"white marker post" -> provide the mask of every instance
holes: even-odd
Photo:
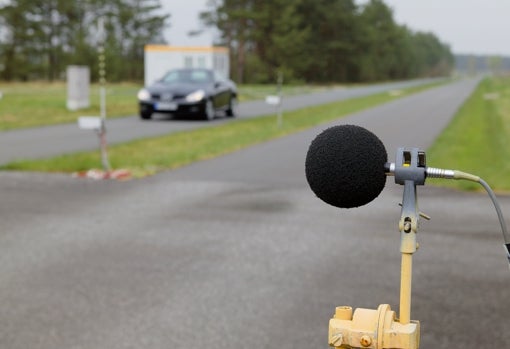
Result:
[[[282,109],[282,90],[283,76],[281,72],[278,73],[277,88],[277,93],[276,95],[272,95],[266,96],[265,101],[267,104],[276,106],[277,110],[277,125],[279,129],[282,125],[283,120]]]
[[[278,107],[278,111],[277,122],[278,128],[281,128],[283,122],[282,103],[282,89],[283,79],[283,75],[281,71],[278,72],[277,87],[277,92],[279,99]]]

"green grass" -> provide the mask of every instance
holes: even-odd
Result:
[[[284,113],[282,127],[277,127],[275,115],[243,120],[239,119],[230,123],[189,131],[175,133],[161,137],[134,141],[118,145],[110,146],[109,151],[110,161],[113,167],[129,169],[135,177],[141,177],[188,164],[192,162],[210,158],[238,150],[245,147],[289,134],[369,108],[437,85],[435,84],[411,88],[404,90],[400,94],[388,93],[382,93],[365,97],[311,107],[292,112]],[[19,161],[5,165],[0,168],[11,170],[55,172],[77,172],[100,167],[100,156],[97,152],[85,152],[32,161]]]
[[[90,96],[91,107],[77,111],[69,111],[66,107],[66,85],[62,83],[0,83],[0,87],[3,97],[0,101],[0,130],[8,130],[71,122],[76,122],[77,118],[84,115],[99,116],[99,85],[91,85]],[[139,88],[136,84],[118,84],[106,87],[107,109],[107,118],[113,118],[135,114],[137,110],[136,94]]]
[[[95,84],[91,85],[90,94],[90,108],[73,111],[66,110],[67,89],[66,84],[62,82],[50,83],[32,83],[0,83],[0,92],[4,95],[0,100],[0,131],[64,123],[75,122],[79,116],[100,116],[99,99],[99,86]],[[107,118],[123,117],[138,114],[138,108],[136,94],[142,85],[125,83],[123,84],[108,84],[106,88],[107,110],[106,109]],[[241,101],[256,99],[263,99],[267,94],[276,94],[276,87],[269,85],[241,85],[239,89]],[[295,86],[289,85],[284,87],[282,91],[283,95],[291,95],[309,92],[327,88],[319,86]]]
[[[452,121],[427,152],[427,157],[434,167],[456,169],[477,175],[487,181],[492,188],[501,191],[510,191],[510,78],[500,78],[494,77],[484,79],[466,102],[460,109]],[[465,190],[480,190],[480,184],[463,181],[455,181],[433,180],[429,182],[436,185],[447,186]]]

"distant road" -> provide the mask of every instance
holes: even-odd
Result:
[[[19,159],[41,158],[79,151],[98,149],[98,140],[93,132],[80,130],[76,123],[4,132],[0,132],[0,165]],[[159,119],[143,121],[136,116],[107,120],[108,140],[110,144],[120,143],[140,138],[151,137],[189,129],[211,126],[210,122],[203,121],[175,120]],[[400,89],[424,84],[433,81],[431,78],[412,81],[389,83],[353,88],[338,88],[304,95],[284,97],[283,106],[284,111],[294,110],[313,105],[317,105],[374,94],[395,89]],[[252,101],[239,104],[239,118],[250,118],[275,113],[275,108],[268,105],[263,101]],[[215,125],[230,121],[230,119],[218,118],[212,123]]]

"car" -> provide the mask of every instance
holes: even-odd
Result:
[[[139,114],[141,119],[150,119],[153,113],[169,113],[178,116],[197,116],[209,121],[215,118],[217,111],[223,111],[227,117],[235,117],[237,113],[238,96],[236,84],[232,81],[223,77],[213,70],[198,68],[171,69],[162,78],[151,85],[140,90],[137,95],[139,104]]]

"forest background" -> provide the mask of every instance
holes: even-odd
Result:
[[[455,60],[450,48],[432,33],[416,32],[395,22],[391,9],[381,0],[372,0],[360,6],[352,0],[279,0],[267,1],[245,0],[210,0],[208,10],[200,14],[202,27],[219,32],[216,45],[229,47],[231,56],[231,76],[237,83],[272,83],[278,73],[283,73],[286,82],[307,83],[343,83],[397,80],[449,75],[454,67]],[[0,7],[0,81],[46,81],[65,80],[66,66],[71,65],[85,65],[90,67],[93,81],[98,79],[98,45],[104,39],[108,78],[112,82],[128,81],[137,82],[143,81],[144,45],[149,44],[168,44],[161,33],[171,24],[171,14],[164,12],[159,0],[84,0],[78,1],[56,0],[6,0]],[[98,21],[102,17],[105,24],[104,36],[98,30]],[[501,65],[501,61],[494,60],[493,65]]]

